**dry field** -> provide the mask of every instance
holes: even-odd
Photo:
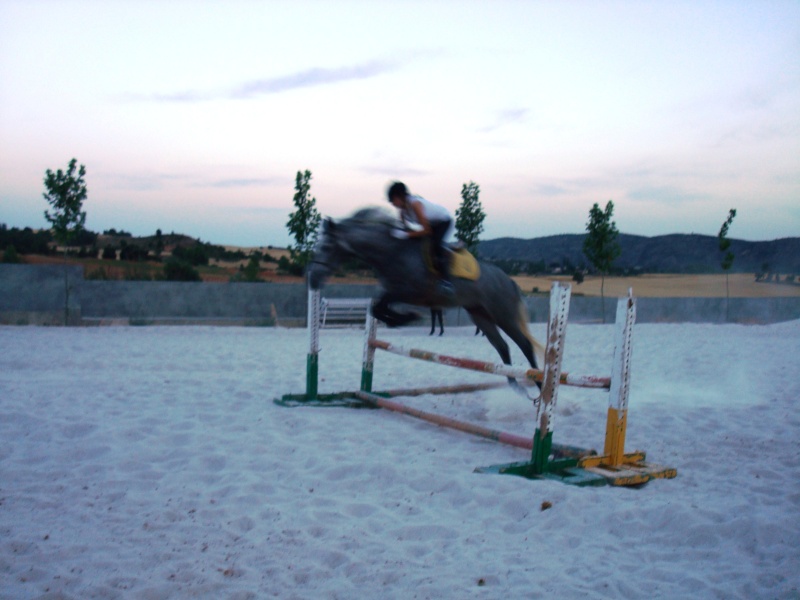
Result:
[[[619,297],[627,294],[628,289],[632,288],[636,297],[724,297],[726,293],[725,275],[646,274],[636,277],[607,277],[605,281],[604,292],[607,297]],[[753,274],[745,273],[738,273],[729,275],[730,296],[754,298],[761,297],[800,296],[800,285],[794,284],[756,282]],[[551,281],[556,280],[571,283],[571,277],[543,277],[521,276],[513,278],[525,293],[531,293],[535,288],[544,293],[549,292]],[[587,277],[582,284],[573,284],[572,293],[588,296],[600,296],[601,277]]]

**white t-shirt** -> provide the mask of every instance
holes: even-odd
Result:
[[[417,195],[408,195],[408,206],[403,210],[403,215],[406,221],[418,225],[417,217],[411,205],[414,201],[421,204],[425,215],[430,223],[438,223],[452,220],[446,208],[431,202]]]

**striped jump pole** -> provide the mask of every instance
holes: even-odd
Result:
[[[530,450],[534,444],[530,438],[504,432],[483,427],[451,418],[417,409],[388,399],[381,396],[363,391],[357,391],[355,396],[369,405],[377,408],[381,408],[407,415],[435,424],[499,442],[505,444]]]
[[[507,382],[489,382],[487,383],[465,384],[411,388],[401,388],[385,390],[381,390],[380,395],[383,397],[411,397],[423,395],[439,395],[454,394],[508,388]]]
[[[434,413],[423,411],[389,399],[393,391],[380,392],[380,395],[362,391],[358,391],[353,394],[366,404],[375,408],[380,408],[406,415],[440,426],[452,429],[512,446],[528,450],[532,450],[534,443],[533,439],[502,431],[484,427]],[[557,457],[575,460],[596,455],[596,451],[565,445],[553,444],[552,451]],[[396,390],[397,395],[412,396],[414,392],[425,393],[438,393],[434,390],[446,388],[421,388],[417,390]],[[450,386],[454,387],[466,387],[472,389],[477,386]],[[483,389],[487,389],[486,385],[497,387],[493,384],[484,384]],[[465,390],[457,389],[454,394]]]
[[[514,378],[530,385],[544,381],[544,371],[527,368],[515,367],[477,360],[450,356],[419,349],[407,349],[382,340],[371,339],[367,341],[368,348],[385,350],[390,353],[453,367],[480,372]],[[578,387],[610,389],[611,378],[596,376],[581,376],[563,373],[559,375],[559,383]]]

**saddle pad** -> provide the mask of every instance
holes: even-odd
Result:
[[[460,249],[452,251],[451,260],[450,268],[452,276],[474,281],[478,279],[480,275],[480,268],[478,263],[474,256],[465,249]]]

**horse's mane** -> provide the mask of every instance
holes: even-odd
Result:
[[[369,206],[357,210],[345,220],[354,222],[395,226],[398,224],[398,220],[394,214],[385,208],[377,206]]]

